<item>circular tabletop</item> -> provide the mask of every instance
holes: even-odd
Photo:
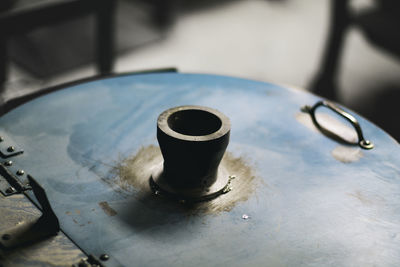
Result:
[[[301,112],[301,106],[315,104],[320,98],[305,92],[262,82],[222,76],[170,73],[154,73],[122,76],[88,82],[68,87],[36,98],[11,110],[0,118],[0,132],[25,151],[12,160],[36,179],[46,191],[50,202],[60,222],[62,231],[86,253],[99,256],[105,253],[109,255],[107,266],[383,266],[400,266],[400,147],[389,135],[368,121],[350,111],[359,121],[365,137],[372,141],[376,147],[370,150],[342,144],[325,136],[313,126],[309,115]],[[152,164],[162,163],[156,138],[157,118],[164,110],[185,104],[210,107],[224,113],[231,120],[231,135],[224,161],[229,174],[236,177],[232,182],[232,190],[218,199],[194,207],[149,193],[147,180]]]

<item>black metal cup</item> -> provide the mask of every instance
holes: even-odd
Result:
[[[206,107],[198,106],[181,106],[169,109],[165,111],[158,117],[157,126],[157,137],[164,160],[163,171],[163,177],[170,186],[181,189],[198,189],[210,187],[216,180],[219,165],[229,142],[230,130],[230,123],[229,118],[217,110]]]

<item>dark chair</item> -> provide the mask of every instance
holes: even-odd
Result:
[[[14,0],[11,5],[9,4],[0,11],[0,89],[3,85],[7,78],[7,69],[8,65],[7,58],[7,41],[13,35],[29,32],[35,28],[56,23],[61,21],[88,14],[94,14],[96,18],[96,27],[95,29],[97,38],[96,42],[96,58],[98,71],[102,74],[106,74],[112,72],[113,60],[113,20],[115,5],[115,0]]]
[[[396,57],[400,57],[400,1],[396,0],[376,0],[376,7],[363,12],[357,15],[353,15],[349,6],[350,0],[330,0],[331,10],[330,27],[325,49],[321,64],[319,70],[310,87],[310,90],[317,94],[333,100],[337,100],[337,88],[336,84],[338,67],[339,63],[345,35],[348,28],[352,25],[358,26],[366,37],[372,44]]]

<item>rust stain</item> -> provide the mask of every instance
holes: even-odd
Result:
[[[105,213],[109,216],[114,216],[118,213],[116,211],[109,206],[108,202],[104,201],[105,202],[100,202],[98,203],[99,205]]]
[[[374,205],[381,204],[384,202],[384,198],[383,198],[379,196],[369,196],[364,193],[360,191],[356,191],[352,193],[347,193],[347,195],[354,198],[358,200],[363,204],[369,206]]]
[[[67,215],[71,215],[71,212],[70,211],[66,211],[65,214]]]
[[[190,205],[185,205],[189,214],[208,213],[213,214],[224,211],[229,211],[239,202],[247,201],[254,192],[260,179],[257,179],[252,170],[243,158],[234,157],[231,153],[227,152],[224,156],[219,167],[225,169],[229,175],[234,175],[237,177],[231,182],[232,190],[228,193],[220,196],[213,200]],[[163,161],[159,147],[151,145],[146,147],[142,147],[134,156],[121,160],[113,170],[113,181],[121,188],[128,191],[139,190],[138,198],[142,194],[153,195],[149,185],[149,179],[154,171]],[[165,198],[159,198],[159,199],[165,203]]]
[[[348,195],[359,200],[362,204],[367,205],[371,205],[372,203],[372,201],[366,197],[363,193],[359,191],[355,191],[354,193],[348,193]]]
[[[78,215],[80,215],[80,210],[75,210],[75,213]]]

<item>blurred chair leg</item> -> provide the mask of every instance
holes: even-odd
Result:
[[[114,20],[115,4],[115,0],[103,0],[98,2],[98,9],[96,15],[96,32],[97,38],[96,42],[97,50],[97,66],[99,74],[108,74],[112,72],[114,60]]]
[[[337,88],[336,84],[338,67],[344,40],[345,34],[350,22],[349,15],[348,4],[349,0],[330,0],[331,17],[330,18],[330,27],[328,36],[324,50],[324,52],[320,67],[316,76],[312,82],[310,88],[310,90],[317,94],[332,100],[337,100]]]
[[[161,28],[166,28],[173,23],[174,19],[175,1],[176,0],[153,0],[154,10],[154,19],[157,26]]]
[[[7,62],[8,64],[7,57],[7,46],[6,39],[3,37],[1,37],[2,33],[0,36],[0,94],[4,88],[6,80],[7,80],[7,73],[8,69]]]

